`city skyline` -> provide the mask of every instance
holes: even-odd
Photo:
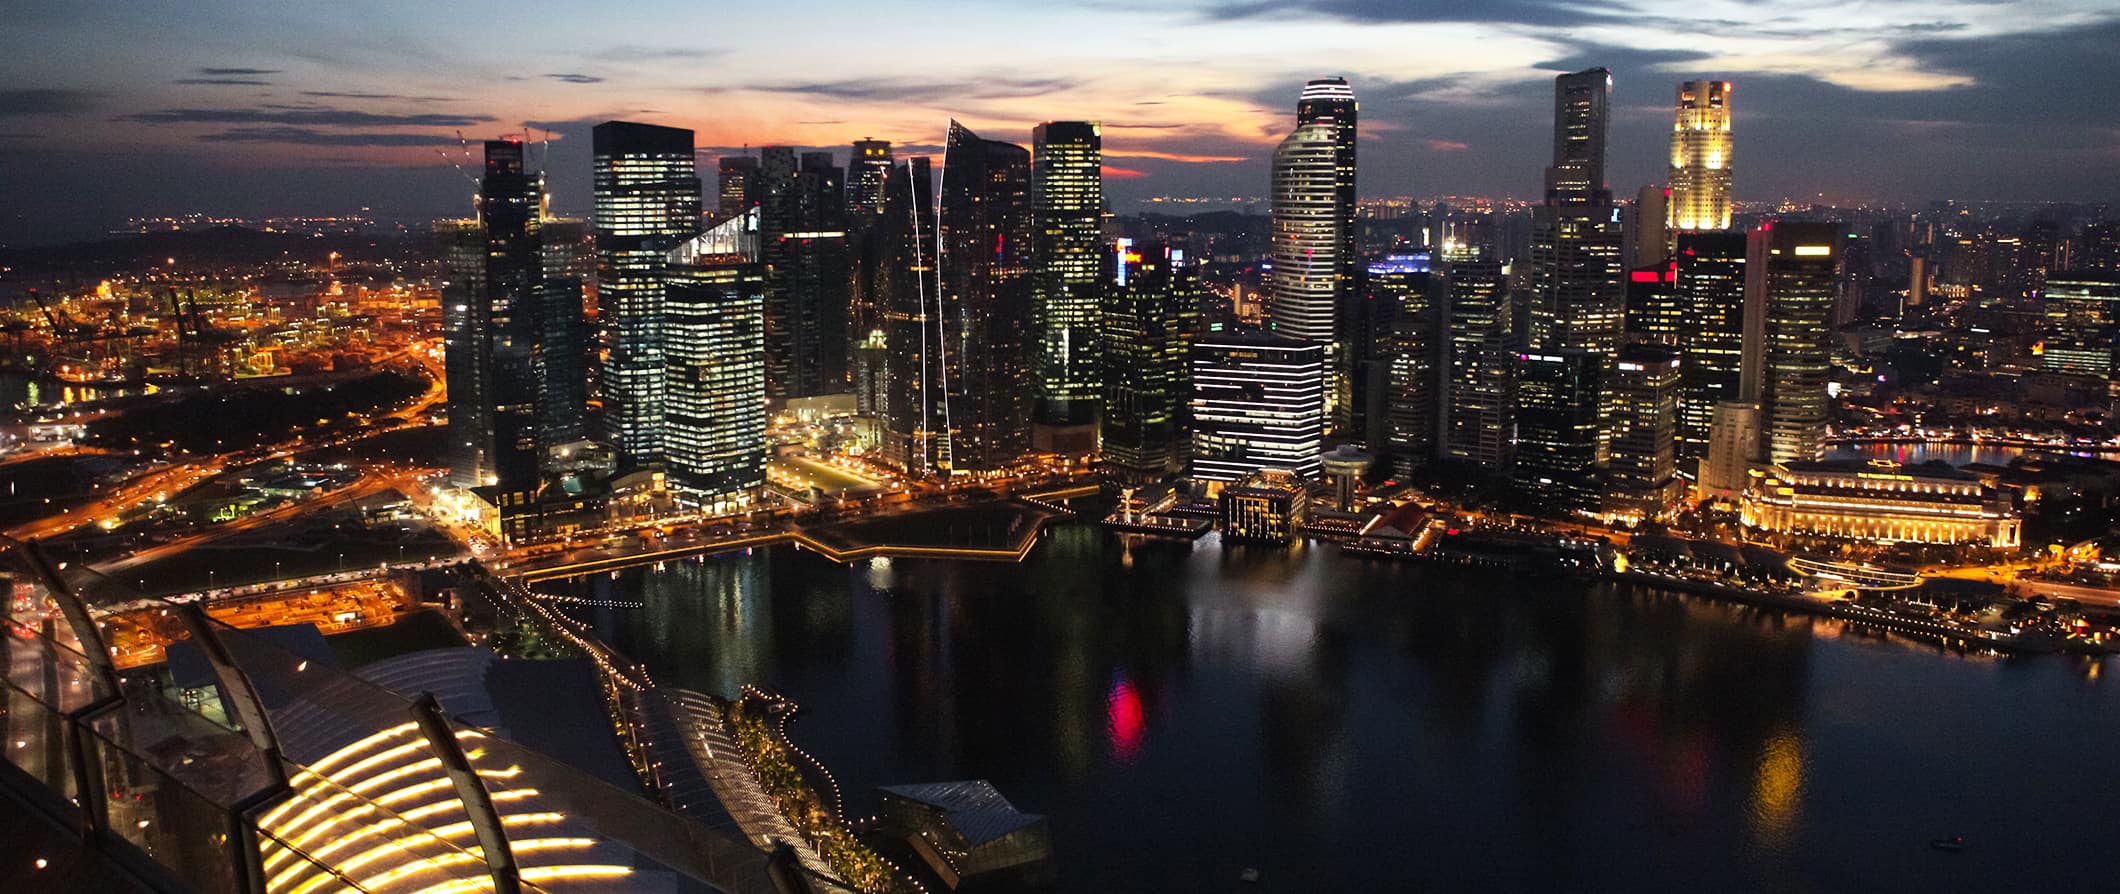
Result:
[[[1610,184],[1619,195],[1663,177],[1671,89],[1685,79],[1731,79],[1745,92],[1734,122],[1747,158],[1737,197],[1919,202],[1931,198],[2113,201],[2116,99],[2101,89],[2120,15],[2085,2],[1778,8],[1771,19],[1742,4],[1696,8],[1644,2],[1621,12],[1587,12],[1537,3],[1466,12],[1341,1],[1276,6],[1186,3],[1133,18],[1120,30],[1100,8],[998,8],[956,35],[877,10],[831,5],[796,43],[755,40],[765,17],[646,6],[580,23],[557,16],[511,15],[505,56],[459,35],[496,33],[477,7],[391,12],[251,10],[231,3],[167,24],[95,4],[29,7],[1,41],[10,88],[0,94],[0,177],[17,204],[0,223],[0,238],[27,241],[84,234],[122,217],[202,208],[227,213],[344,213],[366,206],[385,216],[440,216],[464,180],[444,157],[462,155],[456,132],[473,141],[511,132],[550,135],[555,208],[586,211],[588,127],[613,117],[695,128],[703,157],[769,144],[838,149],[863,136],[893,140],[904,154],[938,151],[947,117],[1017,141],[1041,120],[1103,121],[1109,194],[1120,208],[1151,195],[1258,195],[1273,144],[1286,133],[1286,97],[1310,77],[1345,75],[1364,99],[1364,196],[1475,193],[1536,197],[1545,82],[1557,73],[1601,65],[1614,71]],[[1025,53],[1008,35],[1039,32],[1069,50]]]

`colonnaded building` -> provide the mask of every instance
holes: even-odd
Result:
[[[2007,548],[2019,547],[2021,520],[2009,494],[1965,473],[1939,467],[1905,466],[1889,462],[1823,461],[1783,463],[1752,471],[1742,499],[1742,522],[1748,528],[1779,533],[1932,544],[1967,544]]]

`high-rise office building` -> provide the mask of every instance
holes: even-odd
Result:
[[[1096,349],[1104,262],[1101,127],[1097,122],[1057,121],[1040,124],[1033,131],[1031,202],[1034,226],[1033,287],[1037,387],[1035,412],[1040,452],[1085,456],[1095,451],[1095,425],[1101,389]]]
[[[1346,244],[1338,190],[1338,127],[1327,119],[1300,125],[1275,149],[1272,162],[1270,255],[1272,265],[1268,306],[1269,322],[1274,334],[1329,346],[1334,340],[1342,270],[1340,255]]]
[[[1447,349],[1441,451],[1443,459],[1469,464],[1491,474],[1507,470],[1510,458],[1511,392],[1515,363],[1514,315],[1506,266],[1492,261],[1458,261],[1447,266],[1446,280]]]
[[[1324,362],[1326,348],[1323,344],[1273,335],[1202,335],[1193,345],[1191,356],[1192,389],[1189,405],[1193,435],[1190,469],[1194,483],[1230,483],[1262,470],[1286,471],[1302,479],[1316,476],[1322,467]]]
[[[796,153],[788,147],[764,147],[758,159],[759,233],[766,280],[765,349],[768,399],[776,402],[849,391],[851,274],[842,173],[828,153]]]
[[[543,280],[540,289],[539,334],[533,352],[538,391],[537,433],[541,459],[551,462],[553,448],[589,438],[587,412],[593,340],[584,311],[585,283],[595,274],[588,222],[579,218],[546,218],[541,225],[541,259]]]
[[[1678,299],[1675,260],[1630,269],[1626,289],[1625,333],[1628,343],[1676,345],[1683,331],[1688,325]]]
[[[1747,270],[1747,235],[1738,231],[1698,231],[1678,234],[1676,241],[1674,286],[1681,321],[1676,343],[1681,353],[1680,455],[1691,460],[1706,456],[1716,407],[1725,402],[1748,399],[1742,390],[1746,332]]]
[[[1652,184],[1640,187],[1635,201],[1624,210],[1622,217],[1625,250],[1622,263],[1630,270],[1657,265],[1667,260],[1670,253],[1671,231],[1667,225],[1668,207],[1671,191],[1668,186]]]
[[[941,320],[950,399],[950,468],[973,471],[1001,469],[1025,457],[1031,451],[1030,420],[1034,386],[1031,363],[1033,353],[1030,269],[1032,226],[1029,189],[1031,155],[1021,146],[982,138],[952,120],[946,145],[939,214],[940,275],[945,311]]]
[[[1105,475],[1121,482],[1146,483],[1183,469],[1189,441],[1184,421],[1190,392],[1190,351],[1198,327],[1200,308],[1198,270],[1182,249],[1154,242],[1137,247],[1122,237],[1106,255],[1109,278],[1102,301],[1100,357],[1103,412],[1100,424]]]
[[[1530,251],[1532,296],[1528,316],[1527,345],[1543,351],[1580,350],[1608,358],[1622,340],[1625,303],[1622,225],[1604,178],[1611,78],[1602,68],[1557,77],[1553,164],[1547,170],[1545,203],[1534,210]]]
[[[597,125],[593,131],[595,215],[598,308],[606,356],[600,380],[607,438],[624,465],[639,466],[660,460],[663,419],[662,297],[667,254],[699,231],[702,195],[690,130],[618,121]]]
[[[2075,270],[2097,270],[2120,272],[2120,221],[2101,221],[2086,224],[2071,248],[2071,261],[2068,267]]]
[[[1652,519],[1663,516],[1684,493],[1677,476],[1676,452],[1681,359],[1676,350],[1660,343],[1623,346],[1612,365],[1608,383],[1612,397],[1610,454],[1606,478],[1608,491],[1618,501]]]
[[[1583,204],[1610,205],[1611,197],[1606,179],[1607,137],[1612,79],[1608,69],[1598,68],[1558,76],[1555,80],[1555,96],[1552,164],[1545,173],[1546,204]]]
[[[542,175],[527,168],[523,144],[517,140],[486,141],[475,220],[445,222],[441,228],[452,277],[445,295],[445,371],[449,376],[451,479],[460,486],[497,486],[509,490],[535,489],[542,469],[539,429],[541,399],[546,395],[538,377],[538,346],[545,333],[547,302],[543,233],[545,199]],[[575,318],[580,316],[578,284]]]
[[[1727,401],[1713,408],[1709,443],[1697,466],[1696,497],[1701,500],[1723,499],[1734,500],[1743,492],[1747,483],[1749,470],[1759,458],[1763,440],[1763,425],[1759,406],[1755,402]]]
[[[1389,303],[1394,309],[1380,362],[1384,366],[1381,393],[1383,433],[1371,443],[1381,445],[1401,475],[1435,458],[1442,382],[1440,363],[1443,321],[1427,256],[1391,257],[1368,267],[1366,288],[1372,300]]]
[[[718,159],[717,165],[718,181],[718,218],[730,218],[757,205],[762,197],[761,171],[762,159],[752,156],[725,156]]]
[[[1730,98],[1731,82],[1715,80],[1693,80],[1678,85],[1675,120],[1670,149],[1668,218],[1670,230],[1680,231],[1729,229],[1732,219],[1732,139]]]
[[[871,236],[878,231],[887,206],[888,186],[893,170],[891,144],[887,141],[865,139],[854,142],[845,180],[846,204],[846,225],[852,269],[850,290],[849,329],[852,338],[861,339],[881,328],[882,319],[877,305],[879,288],[877,280],[882,262],[882,244]]]
[[[1822,456],[1828,419],[1828,385],[1832,336],[1830,320],[1836,302],[1842,229],[1833,223],[1769,222],[1749,236],[1745,392],[1759,395],[1767,441],[1767,460],[1774,463],[1815,460]]]
[[[664,300],[666,444],[667,482],[681,505],[713,513],[731,512],[748,505],[753,493],[764,485],[766,377],[764,342],[766,278],[760,243],[760,209],[753,208],[710,229],[673,250],[667,257]]]
[[[2120,372],[2120,271],[2056,271],[2047,277],[2044,307],[2046,330],[2040,368],[2057,373],[2093,376],[2112,381]]]
[[[916,477],[947,467],[950,427],[947,374],[941,326],[943,299],[937,279],[936,211],[933,173],[928,157],[911,157],[896,162],[887,183],[885,212],[869,236],[875,246],[877,311],[887,353],[883,443],[883,456]]]
[[[1604,358],[1586,351],[1573,349],[1518,354],[1514,386],[1515,451],[1512,472],[1517,488],[1555,510],[1591,509],[1597,505],[1601,391],[1603,384]]]
[[[1356,281],[1360,272],[1355,246],[1357,101],[1345,78],[1331,77],[1308,81],[1298,100],[1296,128],[1274,151],[1271,178],[1271,270],[1268,311],[1274,333],[1327,346],[1327,406],[1334,428],[1346,429],[1355,423],[1351,376],[1352,355],[1342,343],[1346,327],[1339,315],[1357,307]]]

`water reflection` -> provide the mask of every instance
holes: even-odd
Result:
[[[896,560],[840,568],[806,553],[762,551],[581,583],[647,602],[646,610],[582,610],[612,641],[670,683],[725,693],[748,681],[778,688],[808,708],[792,734],[834,769],[857,816],[872,811],[874,785],[965,778],[989,778],[1024,809],[1050,814],[1070,890],[1221,888],[1251,865],[1293,890],[1353,887],[1464,889],[1706,888],[1716,890],[2081,882],[2062,861],[2027,862],[2096,838],[2091,806],[2120,796],[2120,781],[2074,773],[2063,761],[2020,762],[1992,777],[1961,772],[2058,728],[2087,751],[2120,745],[2120,697],[2088,680],[2098,663],[1966,660],[1933,646],[1842,633],[1840,625],[1665,593],[1586,586],[1571,580],[1346,559],[1328,545],[1286,551],[1146,540],[1127,544],[1087,524],[1059,528],[1023,566]],[[2047,830],[1985,845],[1942,867],[1925,847],[1933,826]],[[1889,816],[1924,826],[1885,839],[1872,829]]]

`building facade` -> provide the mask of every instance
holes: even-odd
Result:
[[[981,138],[953,120],[950,126],[941,181],[939,215],[939,279],[944,304],[940,324],[948,401],[947,467],[958,472],[999,470],[1023,459],[1031,452],[1031,414],[1035,382],[1031,363],[1038,340],[1032,336],[1030,154],[1022,146]]]
[[[1242,336],[1203,335],[1193,345],[1191,356],[1192,387],[1189,406],[1193,435],[1190,471],[1196,485],[1232,482],[1263,469],[1283,470],[1307,479],[1320,471],[1324,424],[1322,394],[1325,374],[1325,346],[1275,335]]]
[[[828,153],[796,153],[788,147],[763,147],[756,175],[762,260],[765,265],[765,339],[768,398],[776,402],[848,392],[850,384],[852,264],[848,239],[843,174]]]
[[[1190,352],[1199,323],[1200,297],[1197,268],[1182,249],[1163,244],[1134,245],[1130,239],[1117,239],[1105,265],[1112,271],[1103,299],[1101,343],[1097,353],[1103,363],[1101,432],[1103,467],[1107,476],[1128,483],[1147,483],[1183,470],[1189,441],[1185,419],[1191,388]]]
[[[1682,361],[1679,448],[1681,456],[1696,460],[1706,455],[1717,407],[1725,402],[1752,399],[1742,392],[1745,345],[1748,252],[1746,234],[1739,232],[1692,232],[1678,234],[1673,262],[1675,299],[1682,322],[1676,333]]]
[[[1832,314],[1838,295],[1841,227],[1832,223],[1772,222],[1751,233],[1748,264],[1747,378],[1757,386],[1744,389],[1759,396],[1766,433],[1766,459],[1775,463],[1817,460],[1823,453],[1828,417],[1828,381],[1831,369]]]
[[[1639,344],[1622,347],[1612,366],[1609,387],[1612,398],[1610,454],[1606,476],[1608,493],[1622,507],[1638,511],[1644,518],[1662,517],[1683,495],[1684,489],[1677,476],[1676,454],[1681,360],[1676,350],[1666,345]]]
[[[2060,373],[2093,376],[2112,381],[2120,369],[2120,271],[2057,271],[2048,276],[2044,298],[2045,331],[2040,364],[2043,370]]]
[[[1781,534],[1831,537],[1870,542],[1904,542],[1928,544],[1965,544],[2011,549],[2021,546],[2021,519],[2008,494],[1964,473],[1878,461],[1868,462],[1786,462],[1752,472],[1741,503],[1741,519],[1747,528]]]
[[[1693,80],[1678,85],[1674,127],[1670,146],[1668,221],[1674,231],[1728,230],[1732,222],[1732,142],[1730,97],[1731,82],[1715,80]]]
[[[1605,370],[1603,357],[1579,350],[1548,352],[1528,352],[1517,355],[1514,413],[1516,435],[1512,476],[1519,491],[1556,510],[1588,509],[1597,506],[1601,392]]]
[[[1101,126],[1096,122],[1056,121],[1039,124],[1033,131],[1031,199],[1034,230],[1033,319],[1037,341],[1035,422],[1046,432],[1040,451],[1087,455],[1095,450],[1094,428],[1101,396],[1097,350],[1104,261]],[[1086,443],[1070,443],[1084,439],[1066,437],[1071,429],[1090,433]]]
[[[606,359],[599,377],[607,438],[626,466],[637,467],[661,460],[663,418],[662,292],[667,254],[700,231],[701,184],[696,171],[691,130],[615,121],[597,125],[593,133],[598,308]]]
[[[711,228],[670,253],[665,270],[665,381],[667,482],[682,507],[724,514],[745,507],[764,482],[766,410],[765,305],[766,280],[759,229],[760,211],[755,208]]]
[[[1461,261],[1448,264],[1446,287],[1445,372],[1439,454],[1445,459],[1471,465],[1489,474],[1507,471],[1511,444],[1511,399],[1516,353],[1512,322],[1514,317],[1506,265],[1490,261]]]

